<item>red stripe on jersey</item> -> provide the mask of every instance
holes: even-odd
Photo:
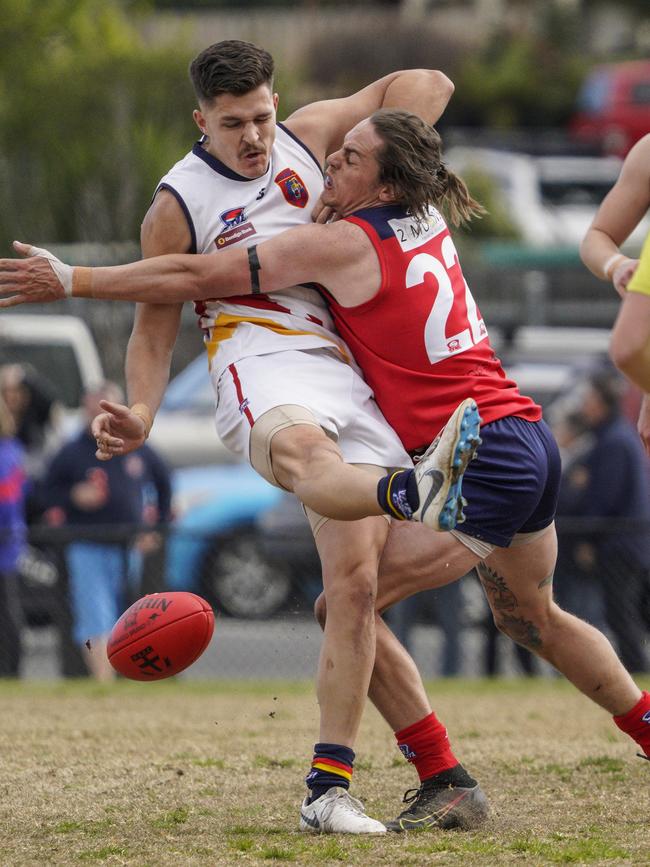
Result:
[[[267,296],[262,294],[255,296],[231,296],[226,299],[220,299],[229,303],[259,309],[272,310],[279,312],[290,314],[292,313],[291,309],[285,306],[280,304]]]
[[[235,364],[234,363],[228,366],[232,376],[236,391],[237,397],[239,401],[239,409],[246,417],[251,427],[254,425],[254,419],[248,405],[248,399],[244,397],[241,384]]]

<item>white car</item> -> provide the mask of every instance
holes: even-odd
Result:
[[[491,183],[499,203],[525,243],[534,247],[578,247],[600,204],[618,178],[623,163],[618,157],[574,156],[535,156],[523,153],[485,148],[455,146],[446,151],[445,159],[451,169],[467,180],[471,190],[473,175],[485,176]],[[638,252],[650,228],[650,221],[646,218],[635,230],[625,246],[632,252]]]

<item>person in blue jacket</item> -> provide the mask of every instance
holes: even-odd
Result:
[[[135,591],[139,583],[142,561],[141,541],[143,532],[153,528],[145,523],[145,511],[151,512],[150,493],[154,490],[159,523],[169,521],[171,510],[171,485],[168,470],[160,457],[146,445],[116,461],[102,462],[95,457],[96,442],[90,431],[90,422],[99,411],[99,400],[121,400],[121,390],[115,383],[106,382],[85,394],[84,407],[87,423],[80,433],[64,445],[51,461],[44,483],[45,520],[51,526],[66,528],[66,559],[73,624],[73,638],[80,646],[90,673],[99,680],[107,680],[115,676],[105,653],[108,634],[129,600],[130,590]]]

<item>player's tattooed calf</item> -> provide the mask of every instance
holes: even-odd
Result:
[[[484,562],[480,562],[476,568],[481,582],[489,601],[491,607],[494,612],[501,611],[512,611],[517,607],[518,603],[517,599],[513,592],[508,588],[504,578],[500,576]]]
[[[552,572],[551,574],[546,577],[541,581],[539,582],[538,587],[540,590],[547,586],[552,584],[554,575]]]

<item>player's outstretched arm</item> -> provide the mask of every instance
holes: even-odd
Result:
[[[254,248],[260,264],[255,267],[248,249],[237,248],[210,255],[174,254],[155,257],[124,265],[105,267],[70,267],[45,251],[22,244],[16,249],[30,258],[23,260],[0,260],[0,296],[10,294],[8,298],[0,299],[0,306],[56,300],[67,296],[164,304],[188,300],[199,300],[260,292],[274,292],[293,285],[315,281],[331,287],[337,298],[340,286],[349,280],[354,292],[363,291],[376,259],[371,246],[361,231],[346,222],[329,226],[310,225],[294,228]],[[346,303],[360,303],[360,299],[350,295]],[[68,290],[59,275],[63,270]]]

